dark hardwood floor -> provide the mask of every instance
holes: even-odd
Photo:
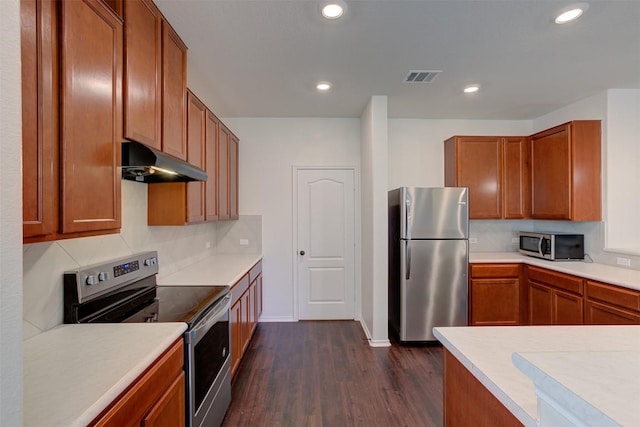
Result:
[[[391,347],[371,348],[359,323],[352,321],[306,321],[293,323],[260,323],[232,386],[233,399],[222,426],[442,426],[442,348],[438,346],[406,347],[395,344]]]

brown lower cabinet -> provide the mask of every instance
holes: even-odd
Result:
[[[183,340],[181,336],[168,350],[155,361],[139,379],[92,422],[89,426],[110,426],[117,427],[128,426],[157,427],[164,426],[181,427],[185,425],[185,385]]]
[[[525,293],[521,288],[523,282],[520,279],[521,266],[517,264],[470,264],[469,298],[470,306],[469,321],[470,326],[490,326],[519,325],[527,322],[522,317],[522,300]]]
[[[602,325],[640,324],[640,291],[595,281],[539,267],[515,264],[471,263],[469,270],[469,326],[528,325],[579,325],[583,324]]]
[[[640,324],[640,292],[594,281],[587,280],[586,285],[585,314],[585,324]]]
[[[527,275],[529,286],[529,325],[576,325],[583,324],[583,296],[584,292],[583,279],[575,276],[536,267],[527,266]]]
[[[443,387],[444,403],[444,426],[451,427],[465,427],[469,426],[482,427],[494,427],[523,426],[509,410],[496,399],[491,392],[480,383],[448,350],[444,349]]]
[[[243,356],[248,347],[257,326],[259,317],[262,311],[262,261],[258,261],[250,270],[247,274],[231,287],[232,299],[232,303],[230,312],[231,330],[231,368],[232,378],[235,376]]]

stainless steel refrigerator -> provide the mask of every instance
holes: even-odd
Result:
[[[388,192],[389,210],[389,278],[388,282],[389,322],[390,333],[398,342],[419,342],[436,340],[432,332],[434,326],[467,326],[468,294],[468,189],[463,187],[428,188],[416,187],[402,187]]]

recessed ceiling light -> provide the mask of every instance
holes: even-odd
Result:
[[[583,15],[583,14],[589,7],[588,3],[578,3],[569,6],[561,10],[555,19],[555,23],[560,24],[567,23],[573,21]]]
[[[330,82],[320,82],[316,85],[316,89],[322,92],[325,92],[329,90],[332,86]]]
[[[344,13],[346,8],[346,4],[344,2],[335,0],[337,1],[331,1],[326,3],[322,6],[321,11],[322,15],[327,19],[331,19],[331,20],[340,18]]]
[[[464,93],[469,93],[467,94],[474,93],[475,93],[479,91],[479,85],[468,85],[463,89]]]

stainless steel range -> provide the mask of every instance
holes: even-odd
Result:
[[[185,345],[186,401],[186,426],[220,426],[231,399],[230,368],[230,326],[229,309],[232,299],[227,286],[158,286],[155,279],[159,268],[157,251],[136,254],[64,273],[64,323],[170,322],[187,322],[188,328],[184,335]]]

